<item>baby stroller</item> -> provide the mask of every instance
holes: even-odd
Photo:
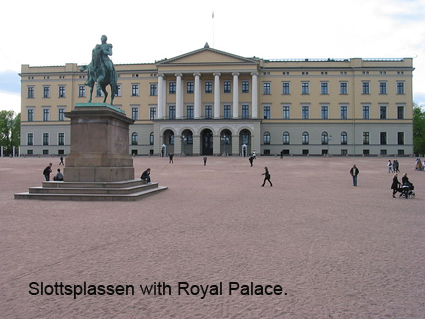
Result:
[[[403,185],[399,190],[401,193],[399,197],[400,198],[404,198],[406,199],[413,198],[415,197],[414,186],[410,181],[408,185]]]

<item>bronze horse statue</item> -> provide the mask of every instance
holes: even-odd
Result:
[[[118,93],[117,78],[117,74],[113,64],[107,55],[112,55],[112,45],[106,43],[106,36],[102,36],[102,44],[96,45],[92,52],[92,60],[90,64],[86,66],[81,66],[80,71],[82,72],[87,70],[88,74],[88,79],[85,84],[86,86],[90,87],[90,94],[88,103],[92,103],[92,96],[95,83],[97,83],[96,90],[97,96],[101,96],[101,90],[105,96],[103,101],[105,104],[108,96],[106,88],[109,84],[111,89],[111,95],[110,104],[113,105],[114,96]]]

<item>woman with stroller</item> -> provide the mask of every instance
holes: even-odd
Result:
[[[396,198],[395,195],[400,189],[400,187],[401,183],[398,180],[398,174],[394,174],[393,181],[391,187],[391,188],[393,191],[392,197],[395,198]]]
[[[414,188],[413,184],[410,182],[407,176],[407,173],[404,173],[402,179],[402,191],[400,197],[404,196],[407,200],[409,197],[414,197],[415,195],[414,191],[413,193]]]

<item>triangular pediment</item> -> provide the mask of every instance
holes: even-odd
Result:
[[[232,54],[207,47],[198,50],[192,51],[182,55],[169,59],[165,59],[158,62],[157,63],[158,66],[166,66],[197,65],[209,65],[213,64],[220,65],[245,65],[249,64],[253,65],[257,65],[258,61],[255,59],[251,59],[242,57]]]

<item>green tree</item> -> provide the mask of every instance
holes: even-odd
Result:
[[[421,154],[425,154],[425,113],[418,104],[414,103],[413,116],[413,138],[414,152],[416,155]]]
[[[0,146],[3,146],[3,150],[5,155],[13,154],[13,147],[18,147],[20,144],[20,112],[15,118],[15,113],[12,111],[0,111]]]

